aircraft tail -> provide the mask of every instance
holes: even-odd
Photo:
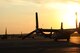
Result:
[[[76,31],[78,28],[78,21],[77,12],[75,13],[76,17]]]
[[[38,13],[36,11],[36,31],[39,27],[38,22]]]
[[[61,22],[61,30],[63,30],[63,22]]]
[[[79,23],[79,30],[80,28],[80,21]]]
[[[7,28],[5,28],[5,35],[7,35]]]
[[[36,11],[36,33],[38,36],[39,31],[38,28],[39,30],[38,18],[38,13]]]

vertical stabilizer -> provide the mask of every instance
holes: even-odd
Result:
[[[38,28],[39,30],[38,19],[38,13],[36,11],[36,33],[38,36],[39,31]]]
[[[80,28],[80,21],[79,23],[79,30]]]
[[[63,22],[61,22],[61,30],[63,30]]]
[[[79,24],[78,32],[80,35],[80,21]]]
[[[36,11],[36,31],[39,27],[38,22],[38,13]]]
[[[5,28],[5,35],[7,35],[7,28]]]
[[[77,13],[77,12],[75,13],[76,17],[76,31],[78,28],[78,21],[77,18],[78,20]]]

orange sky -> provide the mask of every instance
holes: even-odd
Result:
[[[8,32],[8,33],[15,34],[15,33],[19,33],[23,32],[24,33],[28,33],[35,29],[35,12],[38,12],[39,16],[39,27],[42,28],[52,28],[50,27],[55,28],[60,28],[60,22],[63,22],[64,24],[64,28],[75,28],[75,16],[76,18],[75,13],[76,11],[78,14],[78,21],[80,21],[80,17],[79,19],[80,15],[79,17],[80,11],[79,12],[80,8],[80,1],[76,0],[0,0],[0,34],[4,34],[5,29],[7,26]]]

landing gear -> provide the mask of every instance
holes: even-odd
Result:
[[[68,38],[67,41],[68,43],[70,40],[70,38]]]
[[[55,37],[54,41],[57,42],[58,41]]]
[[[67,38],[67,42],[71,41],[70,40],[70,38]],[[59,40],[55,38],[54,41],[57,42]]]

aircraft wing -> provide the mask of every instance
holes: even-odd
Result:
[[[39,31],[48,32],[58,32],[62,31],[62,29],[39,29]],[[65,31],[74,32],[76,31],[76,28],[72,28],[70,29],[63,29],[63,32]]]
[[[61,30],[59,29],[39,29],[39,31],[48,32],[57,32]]]

